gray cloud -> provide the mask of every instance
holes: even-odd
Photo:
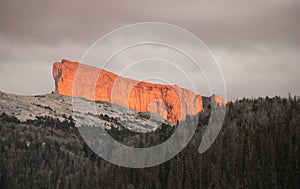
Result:
[[[190,31],[203,40],[215,55],[224,75],[229,100],[246,96],[285,95],[289,92],[300,95],[300,89],[297,83],[299,79],[298,72],[300,67],[299,60],[300,40],[299,36],[300,30],[299,20],[300,16],[300,0],[264,0],[245,1],[235,0],[223,1],[219,0],[211,1],[176,1],[172,0],[160,1],[143,1],[135,0],[115,1],[92,1],[74,0],[60,1],[56,0],[47,2],[32,0],[25,1],[9,0],[1,0],[0,5],[0,23],[1,27],[0,34],[0,90],[22,94],[33,94],[50,92],[54,88],[51,73],[52,63],[63,58],[68,58],[74,60],[79,60],[90,45],[104,34],[121,26],[138,22],[151,21],[164,22],[177,25]]]

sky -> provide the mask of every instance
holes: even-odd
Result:
[[[300,60],[300,0],[294,0],[219,0],[203,1],[189,0],[185,1],[179,0],[153,0],[149,1],[133,0],[96,0],[92,1],[86,0],[45,1],[31,0],[24,1],[10,0],[0,0],[0,90],[11,93],[29,95],[49,93],[54,90],[54,82],[52,76],[52,64],[64,58],[79,61],[90,46],[103,35],[120,27],[141,22],[161,22],[175,25],[190,31],[203,41],[212,52],[222,72],[226,88],[228,101],[246,97],[273,96],[277,95],[286,96],[290,93],[295,96],[300,94],[299,80]]]

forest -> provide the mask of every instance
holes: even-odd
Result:
[[[57,188],[111,188],[146,189],[161,188],[166,189],[187,188],[217,188],[300,188],[300,172],[299,168],[300,152],[300,100],[298,96],[281,97],[280,96],[249,99],[244,98],[228,104],[224,123],[221,131],[213,145],[203,155],[197,152],[210,115],[208,106],[208,111],[201,113],[197,129],[190,143],[178,154],[170,160],[162,164],[152,167],[140,169],[126,168],[111,164],[100,158],[86,145],[75,126],[73,118],[68,116],[64,122],[48,117],[37,117],[33,120],[21,121],[4,113],[0,114],[0,188],[6,189],[25,188],[37,189],[42,188],[48,189]],[[132,133],[125,129],[110,129],[109,134],[114,138],[127,145],[138,147],[152,146],[161,143],[171,135],[175,128],[167,125],[163,125],[153,133],[145,134]],[[112,119],[106,116],[101,116],[106,119]]]

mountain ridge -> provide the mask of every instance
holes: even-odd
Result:
[[[204,112],[203,103],[203,96],[195,93],[187,89],[182,88],[176,85],[169,85],[152,83],[125,78],[111,72],[91,66],[63,59],[61,62],[57,62],[53,64],[53,77],[55,81],[55,93],[70,96],[83,97],[92,100],[101,100],[114,103],[139,111],[144,112],[148,111],[157,114],[166,119],[176,124],[179,121],[183,120],[188,115],[195,115],[200,112]],[[227,104],[227,101],[215,94],[213,97],[216,102],[221,105]]]

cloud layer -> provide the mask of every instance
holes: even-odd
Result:
[[[300,65],[300,40],[299,36],[300,30],[300,0],[264,0],[245,1],[235,0],[223,1],[219,0],[211,1],[176,1],[172,0],[158,1],[142,1],[136,0],[114,1],[85,1],[81,0],[55,1],[48,2],[29,0],[25,2],[13,0],[1,0],[0,5],[0,23],[1,27],[0,34],[0,90],[21,94],[30,94],[47,93],[53,90],[54,85],[51,73],[52,63],[63,58],[68,58],[72,60],[80,60],[86,50],[93,42],[106,33],[125,25],[140,22],[150,21],[170,23],[185,28],[199,37],[211,49],[217,60],[223,73],[227,89],[228,99],[234,99],[244,97],[274,95],[300,94],[300,89],[298,85]]]

